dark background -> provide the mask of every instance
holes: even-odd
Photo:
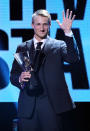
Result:
[[[71,113],[70,115],[70,119],[69,123],[71,123],[71,126],[70,124],[68,125],[68,120],[67,122],[65,117],[62,118],[64,118],[65,126],[66,130],[65,131],[67,130],[67,131],[71,131],[69,130],[68,130],[68,126],[71,127],[71,129],[74,124],[74,126],[73,131],[76,131],[75,128],[77,125],[79,129],[79,131],[90,131],[90,118],[89,120],[90,112],[89,114],[90,110],[90,104],[89,102],[85,103],[87,102],[83,103],[85,102],[79,102],[75,104],[77,105],[77,107],[73,112],[73,116]],[[17,120],[17,112],[15,107],[15,103],[0,103],[0,131],[15,131],[13,130],[14,124],[12,124],[16,122],[12,122],[15,121],[16,118]],[[71,119],[74,121],[74,123],[72,123]],[[74,119],[71,118],[76,118]]]

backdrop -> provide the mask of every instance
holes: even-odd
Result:
[[[64,62],[64,66],[65,76],[69,89],[71,95],[73,100],[76,104],[77,107],[74,113],[74,115],[78,117],[76,120],[79,124],[82,129],[80,130],[85,131],[90,131],[90,123],[88,120],[90,112],[90,68],[90,44],[89,46],[90,40],[90,1],[88,0],[0,0],[0,131],[12,131],[13,125],[13,120],[18,117],[17,116],[17,104],[19,93],[19,89],[11,84],[9,78],[13,60],[14,58],[14,54],[18,45],[22,43],[24,41],[32,38],[33,36],[33,31],[31,27],[31,25],[32,13],[38,9],[44,9],[48,10],[51,15],[52,20],[50,32],[50,36],[54,38],[61,39],[63,40],[63,33],[61,29],[59,27],[56,22],[56,18],[62,21],[62,11],[68,9],[72,10],[75,15],[76,13],[76,17],[74,21],[72,26],[72,30],[76,39],[80,54],[80,62],[77,64],[72,66]]]
[[[61,39],[63,39],[63,34],[56,22],[56,18],[62,21],[62,10],[66,11],[67,7],[71,10],[76,14],[76,18],[72,26],[72,30],[74,34],[77,41],[78,46],[80,53],[80,55],[81,59],[79,64],[71,66],[66,63],[65,64],[64,63],[66,80],[68,84],[69,90],[73,100],[76,102],[85,102],[90,101],[90,61],[90,44],[89,46],[90,40],[90,23],[89,25],[90,19],[90,14],[89,16],[90,10],[90,1],[88,0],[42,0],[0,0],[0,102],[17,102],[18,100],[19,90],[10,83],[9,78],[11,68],[14,57],[14,54],[16,50],[18,44],[20,44],[24,41],[29,39],[33,37],[33,31],[31,27],[31,25],[32,13],[38,9],[42,8],[48,10],[51,15],[52,19],[52,23],[50,31],[50,36],[54,38]]]

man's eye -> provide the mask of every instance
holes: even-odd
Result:
[[[46,26],[49,24],[47,23],[43,24]]]
[[[44,23],[43,26],[48,26],[48,23]],[[38,26],[42,24],[38,23],[36,25]]]
[[[35,24],[38,25],[40,25],[40,23]]]

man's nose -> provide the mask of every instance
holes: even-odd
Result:
[[[41,26],[41,30],[44,30],[44,25],[42,24]]]

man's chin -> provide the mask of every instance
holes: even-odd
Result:
[[[47,36],[47,34],[43,35],[35,35],[36,38],[41,39],[45,39]]]
[[[44,35],[41,35],[40,37],[41,39],[45,39],[47,35],[48,34]]]

